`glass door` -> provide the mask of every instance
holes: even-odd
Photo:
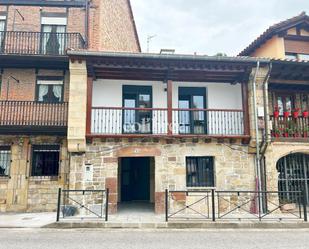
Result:
[[[4,20],[0,19],[0,51],[4,51],[4,46],[5,32],[4,33],[5,29],[6,20]]]
[[[65,46],[65,34],[66,26],[60,25],[42,25],[42,31],[43,33],[41,39],[41,51],[43,54],[47,54],[58,55],[64,54]]]
[[[145,86],[123,86],[123,107],[129,109],[124,109],[123,114],[123,129],[124,133],[137,133],[148,134],[152,132],[152,111],[148,109],[152,107],[152,91],[151,87]]]
[[[204,109],[206,108],[206,88],[202,88],[196,87],[197,88],[184,87],[180,87],[179,90],[179,108],[183,110],[179,110],[179,132],[183,134],[205,134],[207,130],[206,127],[206,117]],[[191,109],[187,111],[182,109]]]

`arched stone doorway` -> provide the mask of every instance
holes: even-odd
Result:
[[[279,159],[276,166],[278,173],[278,191],[305,191],[307,198],[307,203],[309,203],[309,155],[301,153],[293,153]],[[279,193],[280,202],[296,202],[300,201],[299,198],[299,194],[295,193]]]

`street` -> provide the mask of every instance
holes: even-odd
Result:
[[[95,249],[99,248],[110,249],[129,249],[133,248],[150,249],[180,249],[184,248],[197,249],[207,248],[214,249],[220,248],[229,249],[249,249],[253,248],[274,249],[278,248],[282,249],[287,248],[304,249],[309,247],[309,230],[232,230],[103,230],[62,230],[40,229],[0,229],[0,249],[45,249],[72,248],[77,249],[88,248]]]

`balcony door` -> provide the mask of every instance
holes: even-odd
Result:
[[[123,133],[131,133],[135,134],[137,133],[144,134],[148,134],[152,133],[152,110],[143,110],[143,108],[152,108],[152,86],[132,86],[124,85],[123,88],[123,108],[124,106],[123,115]]]
[[[179,125],[179,133],[184,134],[206,134],[207,130],[206,123],[206,114],[204,110],[201,109],[206,109],[206,88],[202,88],[198,87],[194,88],[188,87],[179,87],[179,110]],[[200,109],[202,111],[196,110],[191,110],[194,109]],[[184,109],[192,109],[187,111]]]
[[[293,108],[294,110],[295,104],[295,99],[294,95],[282,93],[275,93],[275,107],[277,106],[279,109],[280,116],[284,114],[282,113],[286,111],[291,112]]]
[[[0,51],[3,51],[4,47],[5,32],[3,31],[5,31],[6,21],[6,17],[4,16],[0,16]]]

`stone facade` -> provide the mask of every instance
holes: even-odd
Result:
[[[192,142],[192,140],[180,141],[177,139],[170,143],[165,140],[153,141],[145,142],[139,139],[132,141],[125,139],[118,141],[110,139],[106,140],[94,139],[92,142],[87,144],[86,153],[83,155],[72,155],[71,159],[70,182],[70,188],[75,189],[85,188],[86,189],[110,189],[110,211],[116,213],[120,190],[118,186],[119,176],[118,170],[119,164],[119,159],[123,157],[150,157],[154,158],[154,180],[155,184],[153,192],[156,213],[163,213],[165,204],[164,189],[175,190],[184,190],[188,189],[186,185],[186,156],[213,156],[215,161],[215,187],[219,190],[254,190],[254,157],[248,153],[248,147],[242,145],[238,142],[232,145],[225,141],[227,143],[217,143],[214,141],[207,143],[203,140]],[[93,165],[93,181],[84,181],[85,164]]]
[[[9,177],[0,177],[0,212],[8,211],[25,211],[29,212],[36,211],[56,211],[57,193],[59,187],[64,187],[68,184],[69,160],[68,162],[67,143],[65,137],[35,136],[0,136],[0,145],[11,145],[11,158],[10,173]],[[32,165],[31,150],[33,144],[37,145],[44,144],[56,144],[54,143],[60,144],[61,151],[60,154],[60,160],[59,177],[54,178],[50,177],[35,177],[31,176],[31,167]]]

